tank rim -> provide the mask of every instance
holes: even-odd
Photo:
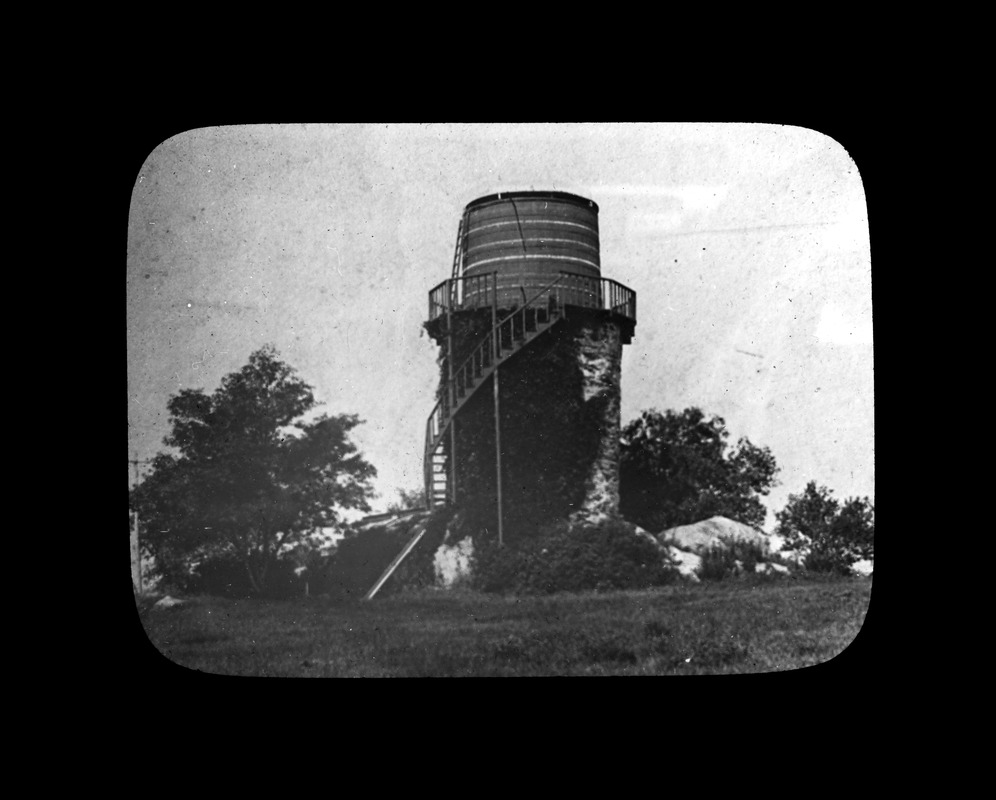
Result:
[[[531,199],[546,198],[564,201],[569,201],[575,204],[589,206],[597,213],[598,209],[597,203],[589,198],[574,194],[560,191],[548,190],[550,191],[517,191],[501,192],[476,199],[467,204],[466,211],[480,206],[508,199],[530,198]]]

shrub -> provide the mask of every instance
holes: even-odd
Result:
[[[563,521],[548,528],[538,537],[499,547],[496,542],[475,543],[472,584],[475,588],[486,592],[542,594],[564,591],[579,591],[645,588],[674,582],[678,576],[655,544],[635,534],[632,525],[621,520],[611,520],[599,524],[571,525]]]
[[[707,549],[701,554],[701,562],[698,573],[701,580],[722,580],[743,573],[754,573],[757,563],[766,560],[767,555],[763,546],[755,542],[725,537],[720,537],[720,541]]]
[[[802,565],[806,571],[811,572],[839,575],[850,575],[853,559],[847,554],[836,548],[828,547],[812,547],[802,561]]]
[[[834,574],[849,574],[851,565],[860,559],[874,559],[874,504],[867,498],[849,498],[842,504],[833,496],[833,490],[810,481],[801,495],[790,495],[786,507],[775,515],[778,522],[776,532],[785,538],[787,547],[809,549],[802,564],[807,571]]]
[[[296,574],[293,562],[288,559],[277,559],[268,570],[264,592],[258,593],[254,591],[248,577],[245,564],[238,560],[228,557],[213,557],[203,561],[195,567],[185,582],[184,589],[186,593],[201,594],[232,598],[264,597],[274,599],[282,599],[303,594],[303,580]]]

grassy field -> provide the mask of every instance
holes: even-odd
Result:
[[[753,673],[795,669],[831,660],[854,640],[866,615],[871,592],[871,578],[768,580],[753,579],[594,594],[562,594],[538,597],[505,597],[457,591],[435,591],[377,599],[367,603],[335,604],[321,597],[284,601],[229,600],[205,597],[187,598],[183,605],[164,609],[151,608],[152,598],[139,600],[141,623],[156,649],[175,664],[209,673],[252,676],[321,677],[647,675]]]

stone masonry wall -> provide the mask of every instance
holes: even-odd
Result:
[[[505,541],[532,536],[555,520],[598,521],[618,515],[619,485],[620,384],[622,332],[618,324],[597,313],[577,311],[502,365],[500,386],[503,513]],[[486,385],[463,407],[456,422],[457,505],[461,508],[461,531],[495,536],[497,528],[496,500],[494,400],[491,385]],[[455,319],[454,361],[458,364],[481,338],[474,319],[469,315]]]
[[[598,452],[590,467],[586,480],[584,500],[581,507],[571,515],[571,520],[596,522],[618,514],[619,492],[621,365],[622,346],[619,325],[606,321],[593,321],[580,327],[576,335],[578,361],[583,377],[583,398],[586,404],[596,403],[599,411],[595,421],[600,433]]]

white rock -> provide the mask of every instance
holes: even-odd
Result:
[[[862,559],[851,565],[851,571],[860,576],[866,577],[873,573],[873,560],[867,559]]]
[[[786,574],[789,572],[789,568],[783,565],[769,562],[759,562],[755,564],[755,573],[764,574],[778,573],[782,574]]]
[[[663,541],[672,541],[683,550],[700,554],[714,545],[722,544],[722,539],[726,538],[741,541],[755,542],[763,548],[767,548],[769,543],[768,536],[752,526],[719,516],[688,525],[674,527],[661,532],[657,537]]]
[[[444,587],[449,587],[471,575],[471,560],[473,552],[473,541],[468,537],[452,545],[443,543],[435,552],[433,563],[437,584]]]
[[[672,545],[666,548],[667,554],[676,562],[676,567],[680,574],[688,578],[694,582],[699,582],[698,570],[701,565],[701,557],[697,554],[681,550]]]
[[[153,607],[156,608],[170,608],[175,606],[182,605],[185,601],[166,595],[156,602]]]

